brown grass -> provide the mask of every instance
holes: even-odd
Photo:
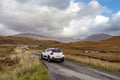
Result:
[[[25,38],[21,38],[9,37],[6,38],[8,41],[11,40],[10,44],[11,43],[24,44],[39,44],[39,47],[37,48],[32,48],[35,49],[36,51],[40,51],[50,47],[53,47],[62,49],[65,55],[65,57],[66,55],[68,60],[72,59],[72,61],[76,61],[80,63],[85,64],[92,66],[97,67],[101,69],[109,71],[114,72],[120,73],[120,69],[118,68],[120,65],[120,36],[116,37],[114,37],[108,40],[92,42],[78,42],[66,43],[62,43],[54,41],[45,41],[41,40],[43,41],[29,39]],[[90,52],[86,53],[85,51],[89,51],[87,50],[92,51],[98,51],[96,52]],[[5,39],[5,38],[3,38],[2,37],[3,43],[4,41],[3,39]],[[1,37],[0,40],[1,42]]]
[[[39,58],[37,56],[33,55],[32,55],[30,51],[25,51],[24,53],[18,48],[16,48],[15,51],[17,54],[14,56],[10,56],[9,55],[10,59],[7,59],[7,63],[8,61],[10,64],[11,60],[15,59],[13,60],[19,63],[20,64],[16,64],[11,70],[7,68],[4,72],[1,72],[0,70],[0,80],[49,80],[48,72],[46,67],[45,67],[41,61],[39,61]],[[19,58],[19,62],[18,60]],[[17,61],[16,60],[17,58]]]
[[[83,56],[91,58],[98,59],[105,61],[114,62],[120,62],[120,54],[108,53],[78,53],[73,55],[82,56]]]
[[[51,44],[56,44],[60,42],[49,40],[36,40],[28,38],[20,37],[14,37],[10,36],[8,37],[0,37],[0,44],[39,44],[40,46],[46,44],[46,45]]]
[[[86,57],[76,56],[70,55],[66,55],[66,58],[71,61],[79,64],[90,66],[90,67],[99,69],[111,72],[115,73],[120,74],[120,66],[119,68],[120,64],[120,63],[113,63],[105,61],[102,61],[98,59],[95,59]]]
[[[11,70],[12,69],[14,65],[19,63],[19,58],[16,56],[14,55],[18,53],[14,52],[14,48],[16,47],[10,46],[0,46],[0,71],[4,72],[6,70]]]
[[[4,72],[6,70],[11,70],[15,64],[18,64],[20,60],[17,56],[9,56],[7,57],[1,58],[0,61],[0,71]]]
[[[8,56],[12,54],[16,54],[14,51],[15,46],[0,46],[0,58]]]

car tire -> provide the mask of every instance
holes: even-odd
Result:
[[[44,59],[42,53],[41,55],[41,59]]]
[[[61,62],[64,62],[64,58],[63,59],[62,57]]]
[[[50,62],[51,62],[50,56],[48,56],[47,61]]]

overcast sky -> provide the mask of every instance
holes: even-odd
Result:
[[[0,0],[0,35],[13,35],[19,33],[34,33],[47,36],[54,37],[77,37],[84,38],[89,35],[99,33],[105,33],[115,35],[120,35],[120,8],[118,3],[120,3],[120,0]]]

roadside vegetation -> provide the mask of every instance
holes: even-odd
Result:
[[[4,70],[10,70],[14,65],[18,63],[18,62],[14,56],[14,58],[10,58],[12,54],[13,55],[17,53],[14,52],[14,48],[16,47],[10,46],[6,47],[8,46],[0,46],[0,72],[4,72]]]
[[[120,66],[119,68],[120,64],[120,37],[116,37],[112,38],[108,40],[103,41],[89,42],[81,42],[65,43],[54,44],[48,45],[43,45],[38,48],[34,48],[34,49],[43,50],[46,48],[51,47],[56,47],[62,49],[65,55],[65,58],[70,61],[77,63],[81,65],[87,66],[98,69],[111,72],[114,73],[120,74]]]
[[[91,66],[89,67],[96,68],[101,70],[108,71],[114,73],[120,74],[120,66],[119,68],[120,64],[120,37],[115,37],[108,40],[95,42],[84,42],[70,43],[63,48],[64,52],[66,55],[67,60],[71,60],[70,61],[80,64],[81,65]]]
[[[47,69],[44,64],[40,61],[38,57],[32,54],[28,51],[22,52],[24,51],[22,51],[18,48],[16,48],[15,51],[16,54],[14,55],[9,55],[9,60],[6,61],[6,64],[10,63],[8,64],[12,63],[10,62],[15,63],[11,65],[7,65],[7,67],[4,66],[4,69],[1,69],[0,72],[0,80],[49,80],[48,72]],[[4,59],[0,59],[3,60],[4,63],[6,59],[5,57]]]
[[[120,63],[114,62],[110,62],[98,59],[97,59],[86,57],[77,56],[73,55],[75,56],[71,55],[66,55],[66,59],[73,62],[81,65],[88,66],[92,68],[94,68],[106,71],[118,74],[120,74]]]
[[[77,63],[81,65],[90,66],[88,67],[96,68],[101,70],[108,71],[114,73],[120,74],[120,66],[119,68],[120,64],[120,36],[115,36],[117,37],[114,37],[108,40],[92,42],[93,41],[89,42],[90,41],[86,42],[76,42],[66,43],[62,43],[55,41],[48,41],[40,40],[42,41],[29,39],[24,39],[22,40],[24,41],[20,41],[23,39],[20,38],[16,38],[8,37],[6,41],[12,40],[13,42],[13,43],[26,44],[24,43],[29,44],[37,44],[40,46],[38,47],[28,47],[31,48],[33,52],[34,51],[40,52],[46,49],[46,48],[53,47],[62,49],[64,53],[66,59],[73,62]],[[5,38],[3,38],[1,39],[0,40],[3,40],[3,43]],[[4,44],[2,43],[0,43],[0,44]],[[10,43],[12,44],[12,42]]]
[[[2,58],[8,56],[12,54],[16,54],[14,51],[15,46],[0,46],[0,58]]]

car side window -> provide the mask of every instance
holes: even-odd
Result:
[[[46,48],[45,52],[49,52],[51,50],[47,49]]]
[[[46,51],[49,52],[51,50],[49,49]]]
[[[47,48],[46,50],[43,52],[47,52]]]

